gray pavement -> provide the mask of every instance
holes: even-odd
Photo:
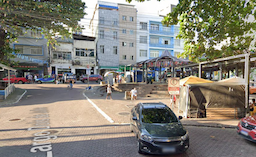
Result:
[[[86,85],[82,84],[75,84],[72,90],[67,89],[67,85],[42,84],[42,85],[35,84],[33,85],[18,85],[16,86],[27,90],[26,94],[18,103],[11,105],[4,105],[0,106],[0,157],[46,157],[48,153],[55,157],[121,157],[129,157],[144,156],[137,153],[136,148],[136,141],[134,135],[130,133],[128,125],[121,125],[118,123],[127,122],[124,114],[117,114],[120,112],[129,112],[130,106],[126,107],[126,103],[134,105],[143,98],[133,102],[126,100],[125,101],[121,98],[122,93],[113,93],[113,100],[105,100],[105,95],[97,98],[97,93],[90,91],[85,91]],[[186,153],[169,156],[190,157],[238,157],[242,156],[251,157],[255,156],[256,151],[255,148],[256,144],[245,140],[237,134],[235,128],[228,128],[198,127],[192,126],[186,126],[190,135],[190,147]],[[83,97],[84,92],[88,97],[115,121],[114,125],[108,121]],[[45,135],[39,130],[33,129],[42,125],[50,127],[43,129]],[[161,101],[159,100],[143,100],[144,101]],[[117,119],[121,116],[121,121]],[[39,151],[40,148],[45,151]]]

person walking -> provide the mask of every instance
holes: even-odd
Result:
[[[112,90],[110,84],[108,84],[107,90],[107,94],[106,99],[106,101],[109,96],[112,101],[111,93],[112,95]]]
[[[131,93],[131,100],[136,100],[137,98],[137,91],[135,87],[134,89],[132,89],[130,93]]]
[[[70,84],[70,89],[74,88],[73,87],[73,80],[71,78],[69,82],[70,82],[69,86]]]

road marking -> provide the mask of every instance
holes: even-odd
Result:
[[[27,93],[27,90],[25,90],[25,91],[16,102],[12,103],[14,104],[18,103],[23,96]]]
[[[84,97],[96,108],[96,111],[97,109],[99,113],[100,112],[110,123],[114,123],[114,121],[104,112],[94,103],[83,93]]]

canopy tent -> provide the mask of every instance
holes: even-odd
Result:
[[[181,86],[189,84],[195,84],[206,83],[210,83],[214,81],[212,81],[200,78],[194,76],[190,76],[188,77],[187,77],[183,79],[180,80],[180,84]]]
[[[206,111],[212,109],[212,108],[217,109],[225,108],[232,109],[236,110],[238,117],[244,117],[245,92],[244,83],[243,79],[239,78],[232,78],[216,82],[212,82],[204,83],[203,81],[193,82],[193,80],[190,84],[187,80],[187,83],[180,82],[180,95],[179,110],[182,111],[185,117],[192,117],[195,112],[197,115],[193,117],[198,117],[199,111]],[[225,116],[226,113],[221,112],[222,116]],[[206,114],[203,116],[206,117]],[[186,80],[187,78],[183,79]]]

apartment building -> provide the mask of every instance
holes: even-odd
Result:
[[[26,30],[24,29],[22,34],[18,37],[17,42],[12,43],[9,45],[15,49],[16,49],[20,51],[16,53],[12,53],[16,56],[13,60],[19,63],[17,64],[19,65],[12,65],[13,68],[17,69],[17,75],[20,76],[26,76],[28,73],[33,74],[37,74],[40,76],[47,75],[48,73],[49,59],[49,55],[48,50],[47,41],[41,33],[41,30],[38,29],[37,31]]]
[[[118,4],[114,3],[104,2],[99,1],[98,4],[97,10],[95,12],[96,15],[94,17],[98,16],[99,21],[98,24],[96,32],[97,46],[96,45],[97,56],[99,68],[99,73],[102,74],[106,72],[106,71],[117,70],[119,67],[119,58],[120,54],[119,39],[119,19]]]
[[[176,38],[179,32],[179,26],[175,26],[173,25],[168,27],[161,24],[162,19],[163,21],[163,17],[159,16],[137,15],[138,16],[137,20],[137,24],[139,27],[137,33],[137,55],[136,53],[137,58],[137,62],[152,58],[159,57],[165,50],[169,51],[171,55],[176,56],[183,52],[183,46],[184,48],[183,41],[181,40]]]
[[[58,45],[56,45],[54,49],[52,47],[51,50],[51,73],[56,75],[66,73],[72,73],[78,75],[76,76],[80,76],[83,74],[96,74],[98,68],[96,64],[96,46],[95,37],[91,37],[82,35],[73,34],[73,39],[63,39],[59,38],[57,39]]]
[[[136,42],[137,22],[137,10],[134,5],[122,4],[118,4],[119,20],[119,65],[120,67],[124,67],[126,65],[132,64],[136,63]]]

